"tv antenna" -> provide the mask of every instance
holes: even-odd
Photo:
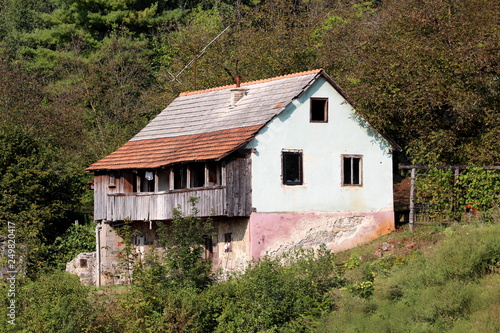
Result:
[[[230,28],[230,25],[223,30],[214,38],[202,49],[200,53],[196,54],[195,55],[191,61],[178,73],[174,76],[172,73],[168,72],[168,73],[172,78],[171,82],[176,81],[180,84],[182,82],[178,79],[181,74],[189,67],[194,63],[195,64],[198,59],[202,57],[205,52],[207,48],[221,36],[226,30]]]

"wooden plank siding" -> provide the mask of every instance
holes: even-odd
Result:
[[[108,183],[108,179],[109,179],[108,175],[104,174],[100,174],[96,173],[94,177],[94,220],[101,220],[106,219],[107,205]]]
[[[239,158],[227,161],[226,166],[227,206],[227,216],[250,216],[251,212],[251,158]]]
[[[251,210],[251,158],[228,158],[222,171],[222,185],[211,187],[179,189],[162,192],[133,192],[133,173],[129,170],[115,171],[107,173],[103,172],[96,172],[94,180],[94,220],[121,221],[128,218],[135,221],[166,220],[173,218],[172,210],[180,206],[183,214],[191,214],[190,198],[195,197],[199,198],[197,205],[199,216],[250,216]],[[110,175],[114,175],[114,182]]]
[[[210,188],[183,190],[166,193],[129,193],[109,194],[107,197],[107,205],[106,220],[111,221],[123,220],[127,218],[138,221],[157,220],[167,220],[173,218],[173,209],[181,206],[181,212],[186,215],[191,213],[191,205],[189,201],[191,197],[195,197],[199,198],[197,206],[199,212],[198,216],[208,216],[212,215],[219,216],[225,215],[225,209],[226,189],[222,187]]]

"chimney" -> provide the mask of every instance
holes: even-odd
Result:
[[[240,100],[245,96],[246,92],[245,88],[242,88],[240,87],[241,83],[241,78],[240,76],[236,76],[236,88],[231,89],[231,96],[230,107],[235,107],[236,103]]]

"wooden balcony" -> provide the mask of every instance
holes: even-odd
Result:
[[[188,189],[159,193],[120,193],[107,195],[107,207],[105,215],[105,219],[109,221],[123,220],[128,218],[132,220],[140,221],[157,220],[167,220],[173,218],[173,209],[180,206],[182,214],[187,215],[191,213],[191,205],[189,201],[192,197],[199,198],[196,206],[199,211],[198,216],[220,216],[227,215],[226,194],[226,187],[222,187],[192,189]]]
[[[251,178],[250,159],[240,158],[227,160],[222,173],[221,185],[205,186],[209,183],[206,179],[204,183],[205,187],[190,188],[190,183],[183,184],[188,188],[178,189],[171,189],[167,191],[157,191],[161,187],[156,184],[152,187],[135,185],[132,177],[139,177],[140,173],[133,173],[129,170],[109,172],[96,172],[94,179],[94,221],[122,221],[128,218],[135,221],[169,220],[173,218],[172,210],[180,205],[183,215],[191,214],[190,198],[194,197],[199,198],[196,206],[199,212],[197,216],[250,216],[252,211],[251,196]],[[175,184],[175,177],[169,184]],[[160,179],[156,179],[154,183],[159,183]],[[157,178],[160,173],[157,169]]]

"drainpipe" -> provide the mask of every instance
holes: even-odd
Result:
[[[100,232],[102,228],[102,224],[98,224],[95,229],[96,245],[96,259],[97,263],[96,268],[96,287],[100,287],[101,285],[101,255],[100,236]]]

